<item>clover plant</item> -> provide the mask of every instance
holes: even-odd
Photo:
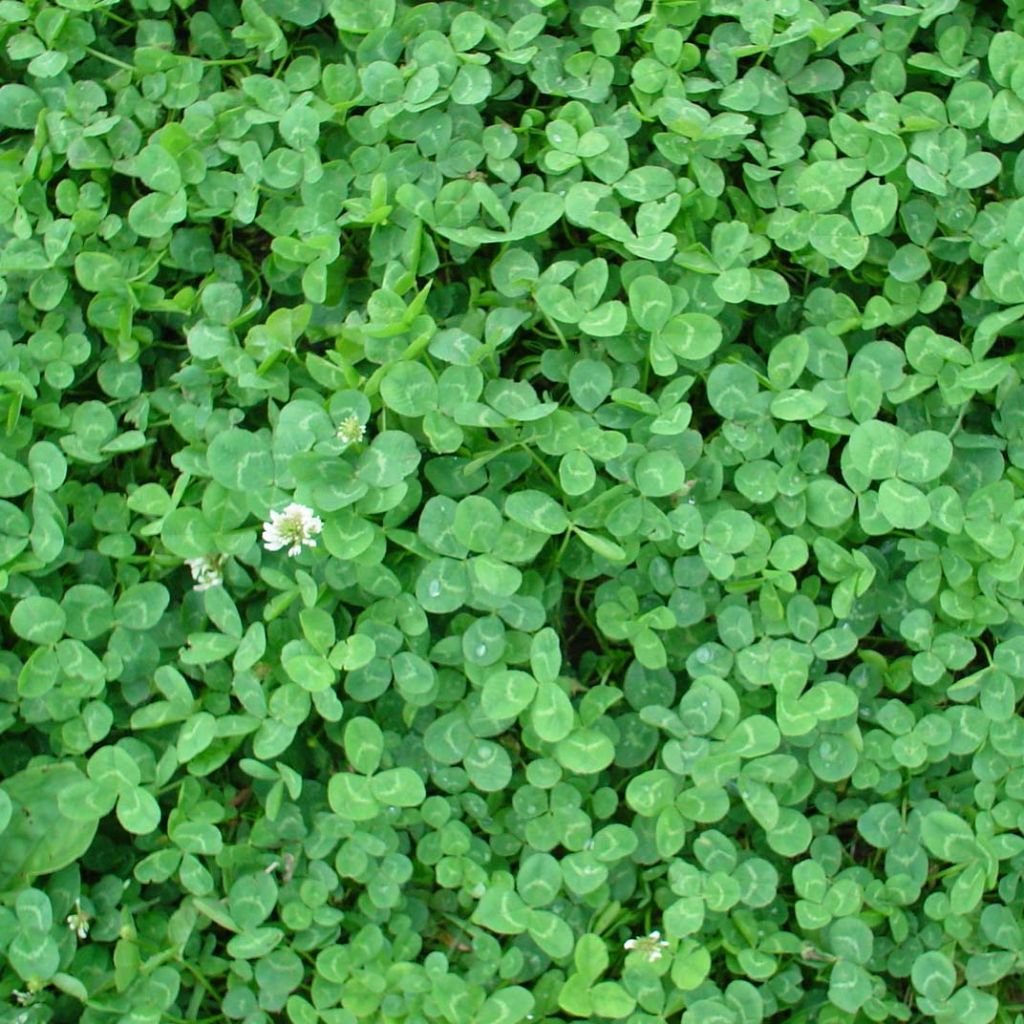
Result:
[[[443,0],[0,0],[0,1022],[496,1024],[615,1020],[630,1024],[1024,1023],[1024,24],[1022,0]]]

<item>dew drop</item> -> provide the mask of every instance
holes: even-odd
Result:
[[[713,657],[712,653],[707,647],[701,647],[696,653],[697,660],[703,664],[709,663]]]
[[[438,597],[441,595],[442,589],[440,581],[435,579],[431,581],[427,588],[430,596],[434,597]]]
[[[830,757],[834,751],[834,747],[832,743],[828,741],[823,741],[819,746],[819,753],[824,758]]]
[[[474,653],[477,658],[483,658],[487,652],[487,648],[485,644],[481,643],[476,646],[474,650]]]

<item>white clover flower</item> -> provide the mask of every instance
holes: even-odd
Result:
[[[346,444],[362,441],[366,434],[366,427],[355,414],[351,414],[342,420],[337,429],[336,436]]]
[[[81,908],[79,900],[75,900],[75,912],[69,915],[66,919],[67,924],[70,930],[76,933],[77,937],[81,940],[87,939],[90,926],[90,917]]]
[[[664,950],[669,947],[669,943],[661,938],[661,931],[652,931],[648,936],[628,939],[624,944],[624,950],[639,952],[649,963],[653,963],[662,958]]]
[[[322,520],[308,507],[298,503],[291,503],[281,512],[270,512],[270,521],[264,524],[262,538],[265,548],[269,551],[276,551],[287,546],[287,555],[294,557],[301,553],[303,545],[313,548],[317,542],[312,538],[322,531]]]
[[[35,993],[28,991],[13,990],[12,995],[17,1004],[21,1006],[28,1006],[34,999]],[[19,1015],[23,1017],[25,1015]]]
[[[195,581],[194,590],[203,591],[222,584],[223,580],[222,570],[223,556],[218,554],[212,554],[185,560]]]

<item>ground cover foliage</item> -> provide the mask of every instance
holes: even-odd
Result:
[[[1018,2],[763,0],[520,0],[418,5],[382,0],[0,0],[0,616],[0,1021],[484,1024],[591,1019],[633,1024],[891,1021],[984,1024],[1021,1018],[1024,884],[1024,404],[1019,343],[1024,306],[1024,11]]]

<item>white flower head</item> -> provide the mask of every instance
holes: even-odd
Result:
[[[355,414],[351,414],[342,420],[337,429],[336,436],[346,444],[362,441],[366,433],[366,427]]]
[[[13,990],[12,995],[17,1004],[21,1006],[27,1006],[35,999],[35,993],[29,991]],[[25,1015],[18,1015],[24,1017]]]
[[[661,939],[661,931],[652,931],[648,936],[628,939],[624,944],[624,950],[639,952],[649,963],[653,963],[661,959],[664,954],[664,950],[668,948],[670,944],[666,941]]]
[[[201,557],[185,560],[195,581],[194,590],[203,591],[222,584],[223,580],[222,568],[223,556],[218,554],[209,554]]]
[[[291,503],[281,512],[270,512],[270,521],[264,524],[262,537],[265,548],[269,551],[276,551],[286,547],[288,555],[294,557],[301,553],[303,545],[315,548],[316,542],[313,538],[322,531],[322,520],[308,507],[298,503]]]
[[[82,909],[78,899],[75,900],[75,912],[69,915],[66,920],[69,929],[74,932],[80,940],[85,940],[88,936],[90,925],[90,917]]]

